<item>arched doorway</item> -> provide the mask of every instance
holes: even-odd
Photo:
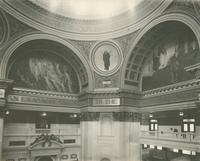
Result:
[[[44,156],[40,157],[37,161],[53,161],[53,159],[49,156]]]

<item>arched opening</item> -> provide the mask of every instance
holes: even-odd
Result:
[[[83,64],[79,58],[74,54],[72,50],[61,44],[51,40],[39,39],[35,40],[32,40],[25,43],[20,46],[14,51],[7,64],[6,77],[10,79],[14,80],[14,87],[25,88],[37,90],[42,90],[54,92],[75,93],[80,93],[82,89],[88,87],[88,77],[87,72]]]
[[[108,158],[102,158],[101,161],[110,161],[110,159]]]
[[[38,161],[53,161],[53,159],[49,156],[43,156],[39,158]]]
[[[143,90],[148,90],[158,88],[169,85],[193,79],[195,78],[195,74],[187,72],[186,68],[195,64],[200,63],[200,58],[198,40],[193,32],[190,27],[179,21],[170,20],[158,24],[146,32],[139,40],[132,51],[130,56],[126,67],[125,78],[125,84],[137,87]]]

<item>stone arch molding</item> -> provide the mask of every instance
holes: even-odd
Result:
[[[2,48],[2,46],[3,46],[5,42],[7,42],[9,38],[10,28],[9,22],[7,17],[4,11],[0,10],[0,23],[2,31],[2,33],[0,33],[0,48]]]
[[[155,19],[140,31],[140,32],[137,36],[129,50],[128,53],[125,58],[122,66],[121,75],[121,87],[124,88],[125,88],[125,82],[124,84],[125,76],[126,66],[127,66],[129,59],[131,56],[132,52],[136,46],[137,44],[144,35],[153,28],[161,23],[169,21],[174,21],[181,22],[186,25],[193,31],[195,36],[196,36],[198,43],[199,47],[200,45],[200,26],[196,19],[191,15],[186,14],[182,13],[170,13],[163,15]],[[141,85],[141,81],[140,79],[140,83]]]
[[[25,43],[30,41],[33,40],[41,39],[50,40],[54,41],[63,45],[72,50],[74,54],[78,57],[83,64],[86,69],[86,70],[88,77],[88,86],[89,90],[92,90],[94,86],[93,83],[93,75],[91,69],[87,60],[86,59],[77,48],[76,48],[69,42],[61,38],[54,35],[45,34],[41,33],[34,33],[36,34],[32,34],[24,36],[15,41],[5,52],[1,62],[0,65],[0,79],[6,79],[6,74],[8,62],[11,57],[16,49]]]

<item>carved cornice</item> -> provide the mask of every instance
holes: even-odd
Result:
[[[168,94],[176,92],[183,90],[190,89],[198,88],[200,84],[200,80],[198,79],[193,79],[195,80],[191,80],[187,81],[174,84],[159,88],[151,90],[145,91],[143,93],[143,97],[145,97],[145,98],[147,97],[156,96],[160,95],[159,96]]]
[[[18,88],[13,88],[12,94],[14,95],[29,96],[47,97],[48,98],[61,98],[66,99],[73,100],[77,101],[78,99],[78,94],[60,93],[62,92],[54,92],[39,90],[28,89]]]
[[[190,109],[197,108],[197,106],[196,101],[188,101],[186,102],[172,103],[157,105],[151,105],[143,107],[140,108],[140,112],[151,112],[164,111],[175,110],[179,110]]]
[[[98,91],[81,93],[80,95],[50,92],[15,88],[9,94],[7,98],[8,107],[12,109],[30,110],[40,110],[52,111],[75,112],[105,112],[103,111],[112,112],[118,112],[123,111],[128,112],[151,111],[155,111],[179,109],[196,108],[195,102],[198,101],[198,93],[200,88],[199,84],[200,80],[192,80],[188,81],[149,91],[145,91],[144,93],[131,91],[132,90],[114,90],[106,91],[102,90]],[[88,115],[88,120],[90,117]]]

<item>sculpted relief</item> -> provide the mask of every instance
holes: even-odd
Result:
[[[15,82],[15,86],[24,88],[28,88],[40,90],[52,91],[57,92],[74,93],[78,93],[79,91],[79,86],[78,79],[73,69],[67,62],[55,55],[39,54],[37,52],[33,55],[23,55],[23,59],[22,57],[18,57],[16,61],[14,61],[14,62],[9,73],[9,78],[14,80]]]

